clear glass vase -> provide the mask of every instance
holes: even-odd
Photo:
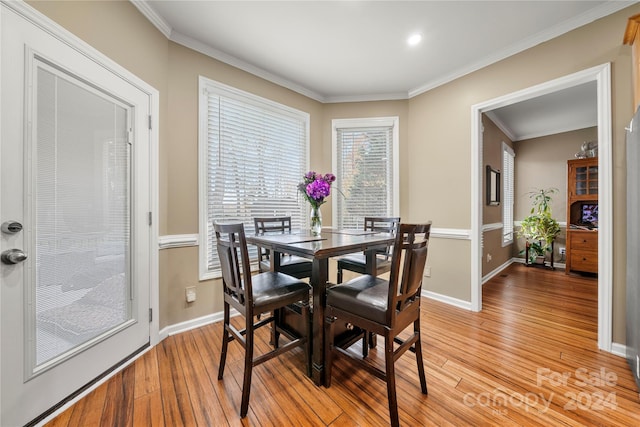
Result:
[[[311,206],[310,221],[310,231],[313,236],[318,236],[321,234],[322,224],[322,217],[321,212],[319,206]]]

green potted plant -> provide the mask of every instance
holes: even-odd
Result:
[[[538,189],[529,193],[529,196],[532,200],[532,206],[530,214],[521,222],[521,226],[518,232],[518,236],[526,239],[526,243],[529,249],[529,262],[543,264],[546,252],[550,252],[552,243],[561,230],[559,224],[551,215],[551,207],[552,195],[559,191],[555,188],[550,188],[546,189]]]

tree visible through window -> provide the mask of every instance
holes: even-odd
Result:
[[[362,228],[364,216],[397,216],[398,193],[397,186],[397,152],[398,118],[374,118],[372,119],[333,120],[334,158],[338,186],[343,193],[344,197],[339,196],[334,198],[334,220],[339,228]]]

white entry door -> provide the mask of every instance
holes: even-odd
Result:
[[[1,355],[0,426],[19,426],[30,422],[122,360],[149,344],[150,328],[149,272],[150,268],[149,96],[126,80],[31,23],[3,4],[1,19],[1,110],[0,183],[1,263],[0,286]]]

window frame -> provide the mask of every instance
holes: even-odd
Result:
[[[198,125],[199,129],[198,140],[198,165],[199,229],[198,233],[199,239],[199,281],[220,278],[222,273],[219,268],[209,269],[208,263],[211,254],[209,249],[208,222],[212,219],[208,218],[208,180],[209,176],[208,163],[208,101],[209,93],[213,93],[219,96],[227,97],[278,114],[299,119],[303,122],[304,130],[304,164],[302,169],[308,170],[310,155],[310,114],[260,96],[227,85],[199,75],[198,102]],[[302,212],[301,219],[303,223],[309,219],[305,216],[304,201],[301,197],[299,203]],[[245,222],[245,229],[253,230],[253,223]],[[297,192],[297,188],[292,188],[293,191]]]
[[[502,248],[511,245],[515,240],[515,220],[514,216],[515,178],[515,153],[513,149],[503,141],[502,144],[502,164],[503,168],[502,179],[503,196],[502,209],[502,222],[503,226],[502,243]],[[507,233],[507,218],[510,214],[511,220],[510,233]],[[508,155],[511,159],[511,166],[509,169],[505,163]],[[508,197],[508,191],[511,191],[510,197]],[[510,238],[506,237],[510,234]]]
[[[340,188],[342,177],[338,175],[337,167],[339,163],[337,148],[338,146],[338,129],[343,129],[385,127],[392,127],[392,148],[393,158],[391,166],[392,167],[393,193],[391,203],[391,214],[388,216],[400,217],[400,201],[399,146],[399,116],[389,116],[387,117],[378,117],[358,118],[332,119],[332,164],[334,165],[338,188]],[[340,222],[338,208],[338,203],[333,203],[332,208],[332,218],[337,226]]]

